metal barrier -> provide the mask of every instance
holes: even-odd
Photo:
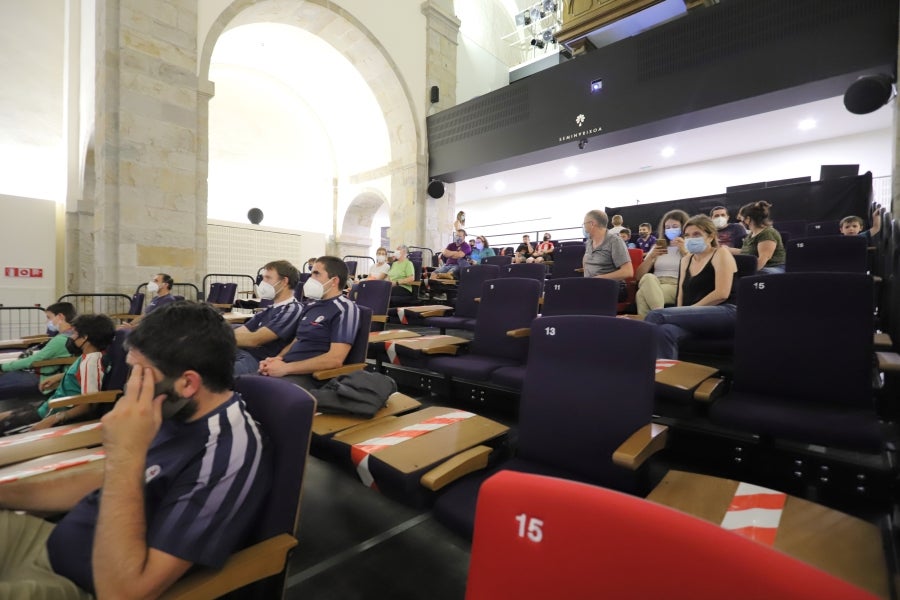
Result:
[[[15,307],[0,306],[0,339],[18,339],[24,336],[38,335],[46,333],[47,325],[47,319],[45,313],[45,309],[39,306]]]
[[[359,255],[348,255],[343,257],[343,261],[348,264],[348,270],[351,270],[351,275],[355,275],[357,278],[364,275],[367,276],[372,266],[375,266],[375,261],[372,257]],[[355,262],[356,266],[355,270],[350,269],[350,263],[352,263]]]
[[[200,301],[204,297],[199,288],[194,283],[184,283],[174,282],[172,288],[172,295],[179,296],[189,301]],[[138,284],[134,294],[141,293],[147,294],[147,283]]]
[[[215,283],[232,283],[236,284],[236,293],[234,299],[246,299],[254,297],[256,289],[256,280],[254,276],[243,274],[224,274],[212,273],[204,276],[201,287],[203,294],[201,299],[208,299],[211,286]]]
[[[421,264],[427,267],[436,266],[434,259],[434,252],[431,248],[414,246],[408,246],[408,250],[411,257],[412,257],[414,252],[420,253],[421,259]]]
[[[110,294],[94,293],[87,294],[67,294],[60,297],[56,302],[69,302],[74,305],[78,314],[127,314],[131,303],[131,299],[128,295],[111,293]]]

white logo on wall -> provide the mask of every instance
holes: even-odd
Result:
[[[590,127],[586,129],[582,129],[582,127],[585,123],[587,119],[586,114],[580,113],[575,118],[575,122],[579,128],[579,130],[565,135],[559,136],[557,141],[562,142],[573,140],[582,140],[586,139],[586,136],[598,133],[602,131],[602,127],[598,126],[594,127]]]

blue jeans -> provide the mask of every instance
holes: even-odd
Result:
[[[765,267],[759,270],[757,274],[781,274],[785,273],[785,264],[780,264],[782,265],[777,265]]]
[[[433,273],[451,273],[455,277],[459,269],[459,264],[445,264],[436,269]]]
[[[733,337],[735,324],[736,307],[732,304],[722,304],[714,306],[696,306],[663,308],[650,311],[645,317],[644,321],[658,325],[657,341],[658,345],[657,359],[678,359],[678,342],[688,337],[704,337],[716,339]]]
[[[236,358],[234,364],[234,376],[245,375],[259,375],[259,361],[255,357],[245,350],[239,348],[236,354]]]

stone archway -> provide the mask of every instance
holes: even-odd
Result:
[[[390,161],[382,167],[366,173],[344,173],[353,186],[335,190],[336,205],[335,224],[352,224],[358,217],[354,211],[360,210],[357,200],[368,196],[360,191],[370,183],[389,175],[390,182],[374,210],[384,202],[391,206],[392,213],[407,204],[411,206],[417,201],[417,195],[409,196],[408,189],[423,189],[427,177],[424,166],[425,144],[422,130],[414,115],[412,97],[396,65],[380,43],[364,26],[349,13],[327,0],[234,0],[215,20],[207,33],[199,59],[199,74],[201,88],[212,87],[208,82],[211,58],[218,39],[227,29],[257,22],[274,22],[301,28],[319,37],[335,48],[356,67],[378,102],[389,133]],[[200,121],[198,128],[199,145],[204,156],[208,155],[209,128],[207,104],[210,97],[201,96]],[[342,244],[345,233],[349,244],[356,244],[355,233],[336,228],[333,234],[336,245]],[[404,221],[403,226],[414,231],[422,229],[421,223]],[[402,214],[419,214],[419,210],[402,210]]]
[[[367,255],[372,244],[371,235],[371,229],[374,216],[383,205],[387,204],[387,199],[376,190],[367,190],[354,197],[344,214],[341,227],[342,235],[335,248],[335,255],[342,256],[350,254]]]

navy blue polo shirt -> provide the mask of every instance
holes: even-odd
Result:
[[[254,332],[263,327],[267,328],[277,335],[277,339],[257,347],[248,347],[243,349],[260,362],[266,358],[276,356],[296,335],[297,324],[302,310],[302,305],[293,297],[288,300],[271,306],[257,314],[244,325],[250,332]]]
[[[145,477],[145,508],[148,546],[199,565],[220,568],[228,557],[243,544],[272,482],[272,460],[270,448],[261,430],[249,414],[241,397],[235,393],[230,400],[199,420],[187,423],[165,419],[147,454]],[[46,543],[50,561],[55,572],[68,578],[88,592],[94,592],[91,558],[101,490],[88,495],[57,524]]]
[[[359,310],[355,303],[340,295],[331,299],[316,301],[306,306],[301,313],[297,327],[296,338],[291,348],[283,358],[285,362],[296,362],[319,356],[328,352],[332,343],[343,343],[352,345],[359,326]]]

